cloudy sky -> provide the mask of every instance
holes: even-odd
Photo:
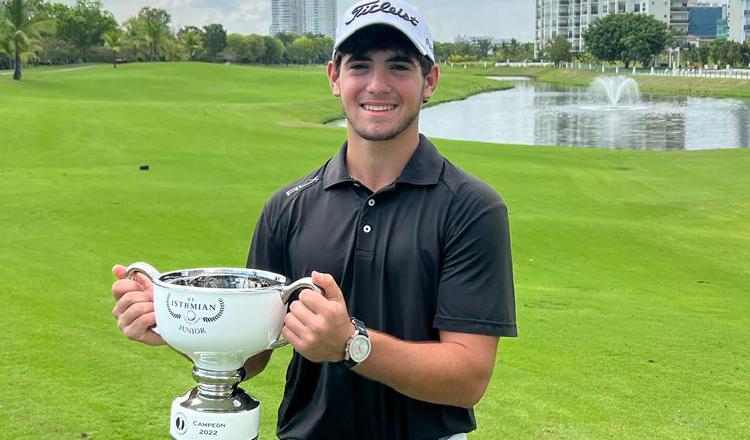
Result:
[[[419,7],[425,15],[435,40],[440,41],[453,41],[457,35],[490,36],[501,38],[514,38],[524,41],[532,41],[534,36],[534,0],[410,0],[411,4]],[[229,32],[267,34],[271,23],[271,0],[220,0],[216,1],[202,0],[103,0],[104,7],[113,13],[119,22],[137,14],[138,10],[146,5],[165,8],[172,17],[173,26],[177,28],[186,25],[202,26],[211,23],[222,23]],[[357,0],[337,0],[339,14]],[[52,0],[71,5],[76,0]]]

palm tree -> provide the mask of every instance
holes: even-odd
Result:
[[[142,35],[143,33],[141,20],[136,17],[132,17],[124,22],[124,29],[125,31],[123,44],[132,48],[133,54],[136,61],[141,61],[141,47],[145,40]]]
[[[144,38],[149,46],[151,54],[151,61],[158,61],[159,53],[165,39],[166,29],[163,24],[153,20],[146,20],[144,23],[144,27],[145,33]]]
[[[39,50],[40,33],[52,26],[53,21],[36,13],[35,9],[29,0],[5,0],[0,5],[0,34],[6,42],[3,46],[11,45],[11,51],[15,61],[14,80],[20,80],[22,76],[22,62],[26,62],[33,56],[34,52]]]
[[[519,41],[514,38],[511,38],[511,39],[508,46],[509,57],[514,61],[519,61],[520,59],[520,53],[521,45]]]
[[[0,28],[0,55],[4,55],[8,57],[12,57],[14,52],[13,47],[14,46],[10,38],[6,37],[3,32],[2,28]],[[0,20],[2,20],[2,15],[0,15]]]
[[[112,52],[113,68],[117,67],[116,55],[120,50],[121,33],[119,30],[115,29],[107,32],[103,35],[104,47],[108,49]]]
[[[195,55],[196,51],[201,47],[201,36],[198,32],[193,30],[189,30],[182,35],[182,45],[188,50],[189,54],[189,60],[193,62]]]

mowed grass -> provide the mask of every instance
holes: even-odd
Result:
[[[344,130],[318,125],[339,115],[338,103],[330,94],[323,68],[257,68],[183,63],[100,66],[67,72],[29,71],[21,84],[0,76],[0,355],[0,439],[167,439],[170,400],[193,386],[189,363],[168,348],[145,347],[122,338],[111,316],[111,264],[146,260],[161,269],[243,265],[255,220],[270,193],[334,155],[345,136]],[[648,152],[516,146],[437,140],[438,146],[452,161],[493,185],[510,206],[520,338],[502,340],[491,387],[477,408],[478,429],[471,439],[740,439],[750,433],[750,296],[748,292],[750,245],[750,150],[687,152]],[[266,371],[243,386],[264,403],[262,438],[272,438],[290,349],[278,350]],[[436,99],[455,99],[466,93],[501,86],[494,82],[456,72],[447,72]],[[150,164],[148,173],[137,170],[140,164]]]

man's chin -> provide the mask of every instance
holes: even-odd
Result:
[[[353,124],[350,120],[348,123],[357,135],[363,139],[369,141],[389,141],[395,139],[410,128],[414,120],[413,120],[408,123],[394,128],[384,128],[378,129],[361,127],[356,124]]]
[[[364,132],[355,130],[358,135],[365,140],[370,141],[388,141],[393,139],[397,137],[403,131],[396,131],[396,130],[388,132]]]

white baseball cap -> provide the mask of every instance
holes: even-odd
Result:
[[[368,26],[379,24],[391,26],[405,35],[415,46],[420,53],[435,62],[433,43],[424,17],[419,9],[402,1],[396,0],[387,1],[377,0],[362,0],[351,6],[342,16],[337,26],[335,42],[333,52],[334,57],[341,44],[356,32]]]

